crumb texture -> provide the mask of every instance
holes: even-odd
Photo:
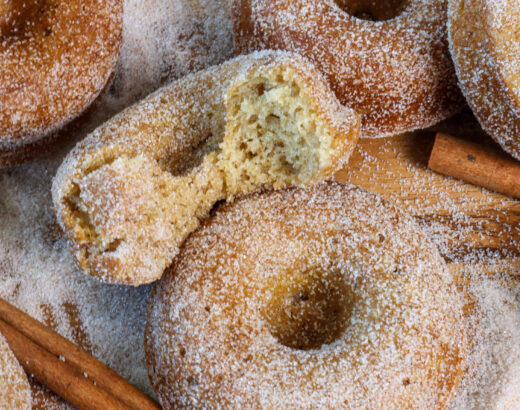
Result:
[[[517,159],[520,158],[520,4],[514,0],[479,0],[471,1],[449,0],[449,37],[451,50],[461,88],[470,106],[484,129],[504,150]]]
[[[261,49],[279,49],[298,53],[310,59],[327,78],[340,101],[362,114],[362,137],[377,137],[391,135],[432,125],[452,115],[462,107],[463,99],[457,86],[455,73],[449,53],[447,39],[446,0],[414,0],[403,1],[321,0],[317,1],[301,0],[234,0],[234,27],[236,53],[245,53]]]
[[[7,344],[5,339],[0,333],[0,408],[5,409],[14,409],[27,410],[31,409],[31,391],[25,374],[23,370]]]
[[[262,187],[279,187],[312,183],[331,175],[347,160],[356,143],[359,131],[359,117],[351,110],[341,106],[317,71],[305,60],[295,55],[279,52],[262,52],[247,56],[242,56],[224,64],[184,78],[163,88],[101,126],[77,146],[65,160],[55,179],[53,192],[58,218],[70,240],[74,253],[82,268],[88,273],[109,282],[137,285],[157,280],[173,259],[186,236],[195,229],[217,201],[231,200],[237,195]]]
[[[188,238],[175,262],[159,282],[150,300],[145,346],[151,382],[164,408],[220,406],[234,408],[404,408],[430,409],[447,407],[461,378],[466,348],[462,315],[462,298],[455,288],[452,276],[435,248],[410,218],[375,195],[349,185],[328,182],[309,187],[256,193],[219,208],[205,224]]]

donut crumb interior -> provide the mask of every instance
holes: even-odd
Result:
[[[142,154],[133,157],[104,154],[104,161],[88,168],[65,200],[74,223],[75,237],[81,248],[80,264],[99,274],[110,276],[117,267],[107,259],[114,258],[135,259],[138,272],[117,272],[118,277],[129,283],[139,280],[167,267],[187,234],[195,229],[217,201],[231,200],[237,195],[253,191],[264,186],[278,188],[290,185],[302,185],[318,177],[337,158],[335,133],[321,118],[312,93],[289,65],[275,65],[275,67],[250,76],[229,90],[226,98],[227,110],[221,128],[212,130],[188,156],[183,166],[151,158]]]
[[[219,166],[225,174],[226,184],[231,193],[245,190],[249,191],[259,184],[269,184],[276,188],[292,184],[300,185],[312,179],[323,167],[334,151],[332,136],[319,121],[315,112],[304,96],[304,92],[294,79],[290,71],[285,71],[268,78],[256,78],[239,88],[234,95],[230,95],[228,111],[227,128],[219,158]]]

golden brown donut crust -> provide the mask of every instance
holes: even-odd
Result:
[[[475,0],[469,1],[449,0],[449,36],[451,51],[461,88],[471,108],[485,131],[509,154],[520,160],[520,3],[515,0]]]
[[[26,410],[31,409],[31,390],[26,375],[8,345],[4,337],[0,333],[0,409],[22,409]]]
[[[446,23],[446,0],[375,1],[340,0],[234,0],[234,21],[235,45],[237,53],[245,53],[260,49],[278,49],[300,53],[311,60],[327,78],[340,101],[362,114],[362,137],[378,137],[395,134],[432,125],[458,111],[463,106],[463,99],[457,86],[455,74],[448,49]],[[354,17],[348,12],[362,14],[367,10],[382,21],[369,21]]]
[[[258,193],[243,197],[231,205],[222,206],[185,242],[179,255],[158,283],[150,299],[145,344],[150,380],[164,408],[280,408],[433,409],[446,408],[461,378],[466,347],[462,314],[462,299],[445,264],[434,246],[410,217],[373,194],[346,184],[327,182],[315,186]]]
[[[109,80],[116,66],[121,41],[123,0],[87,1],[28,0],[23,2],[8,0],[1,5],[5,10],[4,18],[0,18],[0,122],[0,167],[9,166],[37,157],[39,146],[56,143],[67,135],[55,133],[82,113],[95,100]]]
[[[352,110],[341,106],[323,78],[308,61],[294,54],[270,51],[241,57],[173,82],[105,123],[75,147],[62,164],[53,183],[53,199],[59,222],[68,238],[74,255],[84,271],[107,282],[137,285],[157,280],[173,259],[186,236],[195,229],[217,201],[232,200],[234,196],[264,186],[279,188],[294,184],[310,184],[330,176],[346,162],[357,141],[360,125],[359,116]]]

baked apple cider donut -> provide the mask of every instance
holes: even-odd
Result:
[[[123,0],[69,0],[65,1],[51,0],[0,0],[0,168],[14,165],[30,160],[51,150],[65,135],[57,132],[86,110],[106,86],[114,71],[117,62],[122,29]]]
[[[8,345],[4,337],[0,334],[0,409],[22,409],[27,410],[31,409],[31,390],[26,375]]]
[[[243,54],[260,49],[280,49],[299,53],[310,59],[327,78],[340,101],[362,114],[362,137],[377,137],[391,135],[432,125],[458,111],[464,104],[456,83],[456,78],[448,48],[446,22],[446,0],[234,0],[234,26],[236,51]]]
[[[270,51],[241,57],[173,82],[110,120],[77,145],[61,166],[53,183],[53,199],[59,222],[69,239],[74,254],[79,264],[86,272],[107,282],[136,285],[147,283],[158,279],[177,253],[183,241],[209,213],[215,203],[261,187],[280,187],[313,183],[331,175],[347,160],[357,141],[360,125],[359,115],[339,103],[325,81],[311,64],[297,55]]]
[[[449,0],[449,37],[452,54],[461,88],[471,108],[485,131],[511,155],[520,161],[520,3],[516,0],[475,0],[469,1]]]
[[[377,196],[355,187],[335,182],[325,182],[314,186],[256,193],[241,198],[233,204],[221,206],[184,244],[179,255],[158,283],[150,299],[145,337],[145,349],[151,384],[164,408],[230,408],[421,409],[425,410],[446,408],[461,378],[466,347],[462,315],[462,301],[444,262],[434,246],[409,217]]]

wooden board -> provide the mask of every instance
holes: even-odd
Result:
[[[520,266],[520,201],[432,172],[427,169],[427,163],[434,139],[434,132],[422,132],[383,139],[361,141],[347,168],[337,174],[336,179],[352,183],[379,194],[414,216],[433,235],[432,239],[440,245],[441,252],[448,262],[459,262],[463,260],[477,260],[487,259],[490,265],[506,267],[513,274]]]

